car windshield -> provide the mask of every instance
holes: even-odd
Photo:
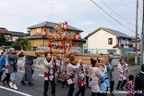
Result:
[[[45,50],[49,50],[49,48],[45,48]]]
[[[44,50],[44,48],[41,48],[41,50]]]
[[[37,50],[40,50],[40,48],[37,48]]]

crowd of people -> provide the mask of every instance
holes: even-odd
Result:
[[[56,82],[61,84],[61,85],[63,89],[65,85],[69,88],[68,95],[66,96],[74,96],[72,95],[79,96],[85,96],[85,92],[86,88],[91,88],[91,96],[107,96],[107,95],[109,91],[111,96],[114,96],[114,85],[115,85],[113,73],[115,70],[112,64],[113,57],[113,53],[108,54],[108,62],[107,64],[103,64],[100,59],[96,58],[91,58],[89,62],[91,62],[91,65],[89,65],[81,64],[82,60],[81,58],[76,64],[76,60],[75,57],[71,55],[68,62],[61,61],[61,59],[56,60],[52,57],[50,53],[45,53],[45,58],[43,62],[44,66],[44,89],[43,96],[48,96],[48,92],[49,82],[51,86],[51,94],[52,96],[56,96]],[[126,66],[128,65],[124,62],[124,58],[120,58],[119,63],[117,67],[118,75],[118,82],[117,86],[116,91],[124,91],[124,88],[127,92],[127,96],[144,96],[144,65],[141,66],[141,72],[135,77],[131,74],[129,76],[127,81],[125,74],[129,72],[131,70]],[[14,48],[10,48],[8,53],[4,51],[1,53],[0,62],[0,81],[3,85],[7,85],[14,89],[18,89],[15,82],[16,82],[17,72],[17,61],[20,54],[25,51],[22,50],[17,53],[16,53]],[[34,85],[32,76],[34,71],[32,67],[33,63],[33,60],[37,58],[30,56],[25,56],[25,62],[23,63],[24,69],[25,67],[25,72],[21,81],[21,85],[26,85],[27,80],[29,86],[33,86]],[[77,94],[73,94],[75,89],[75,88],[76,83],[78,87],[79,88],[76,93]],[[1,78],[3,74],[3,73],[7,74],[5,75],[6,77],[2,80]],[[138,94],[138,91],[142,91],[140,92]],[[99,54],[102,55],[104,54]],[[135,82],[134,81],[135,78]]]

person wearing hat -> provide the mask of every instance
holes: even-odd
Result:
[[[108,61],[112,67],[113,68],[109,71],[109,75],[110,89],[110,95],[113,96],[114,96],[113,92],[114,88],[114,84],[115,84],[113,76],[114,68],[112,64],[112,59],[113,61],[114,57],[113,53],[109,53],[108,56]]]
[[[69,86],[68,96],[73,96],[74,88],[75,79],[75,75],[78,71],[81,63],[83,61],[81,60],[80,59],[78,64],[77,64],[74,56],[70,56],[70,62],[67,66],[67,72],[66,76],[67,82]]]

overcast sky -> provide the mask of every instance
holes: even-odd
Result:
[[[25,32],[27,31],[27,27],[46,21],[56,22],[57,23],[59,22],[68,21],[68,24],[83,30],[82,37],[84,37],[89,33],[93,32],[95,30],[100,27],[104,27],[111,28],[117,30],[118,30],[131,36],[134,36],[135,34],[122,26],[111,18],[96,6],[89,0],[0,0],[0,27],[2,27],[6,28],[10,31],[14,31]],[[136,0],[101,0],[104,2],[114,10],[118,12],[121,16],[125,18],[132,23],[129,23],[120,17],[109,9],[99,0],[94,0],[95,2],[110,14],[124,25],[126,26],[135,32],[135,23],[136,11],[135,13],[136,7]],[[142,12],[142,0],[139,0],[139,33],[141,32]]]

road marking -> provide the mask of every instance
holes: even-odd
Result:
[[[38,74],[38,76],[44,77],[44,75],[42,74]]]
[[[1,86],[0,87],[2,89],[4,89],[18,94],[26,96],[32,96],[32,95],[25,93],[15,90]]]

